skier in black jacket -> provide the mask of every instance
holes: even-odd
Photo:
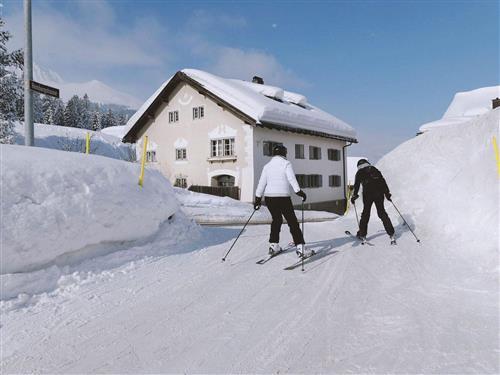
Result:
[[[388,215],[384,207],[384,197],[391,202],[391,194],[384,178],[379,170],[373,166],[365,159],[360,159],[357,164],[357,172],[355,178],[354,191],[350,202],[354,204],[356,199],[359,197],[358,192],[361,184],[363,187],[363,202],[364,206],[359,225],[359,230],[357,233],[358,238],[364,239],[367,234],[367,230],[372,204],[375,203],[378,215],[382,221],[387,234],[391,237],[391,242],[394,241],[394,228]]]

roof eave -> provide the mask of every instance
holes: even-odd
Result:
[[[318,131],[307,129],[294,127],[282,124],[261,121],[261,122],[256,123],[257,126],[276,130],[286,131],[294,133],[303,134],[320,137],[339,140],[354,143],[358,143],[357,139],[340,135],[336,135]]]

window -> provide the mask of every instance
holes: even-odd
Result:
[[[341,185],[341,176],[339,175],[330,175],[329,178],[329,186],[332,187],[340,187]]]
[[[313,188],[317,188],[322,187],[322,175],[318,175],[314,174],[315,175],[310,175],[308,176],[310,181],[309,182],[309,187]]]
[[[180,148],[175,150],[176,152],[176,160],[186,160],[187,158],[187,150],[184,148]]]
[[[175,181],[174,186],[177,187],[183,188],[187,188],[187,179],[184,177],[178,177],[180,178],[176,178]]]
[[[309,146],[309,159],[312,160],[320,160],[321,158],[321,147]]]
[[[298,183],[301,189],[302,188],[306,188],[306,181],[307,175],[301,174],[297,174],[296,177]]]
[[[170,111],[168,112],[169,118],[169,123],[179,122],[179,113],[176,109],[176,111]]]
[[[317,188],[322,187],[322,175],[313,174],[311,175],[307,175],[297,174],[296,178],[301,188]]]
[[[341,154],[340,150],[336,149],[328,149],[328,160],[339,161],[341,160]]]
[[[193,119],[199,119],[204,118],[204,107],[202,106],[198,106],[200,107],[194,107],[193,110]]]
[[[149,162],[156,162],[156,151],[152,150],[150,151],[146,151],[146,161]]]
[[[277,145],[283,145],[283,144],[279,142],[265,141],[263,143],[263,155],[268,156],[273,156],[273,152],[272,154],[273,148]]]
[[[223,139],[211,140],[211,154],[210,152],[211,157],[215,157],[234,156],[234,142],[235,142],[234,138],[225,138]]]
[[[295,158],[298,159],[305,159],[304,145],[302,144],[296,144],[295,147]]]

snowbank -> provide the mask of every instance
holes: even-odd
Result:
[[[460,92],[455,95],[451,103],[442,118],[442,119],[424,124],[418,129],[422,132],[437,128],[462,124],[467,122],[478,116],[485,114],[492,109],[492,99],[500,97],[500,86],[494,86],[490,87],[486,87],[464,92]]]
[[[34,147],[30,148],[12,145],[1,145],[2,171],[1,175],[2,197],[2,242],[0,274],[30,271],[55,262],[63,256],[88,249],[99,244],[116,241],[132,241],[150,236],[156,232],[162,223],[177,211],[178,205],[169,182],[157,171],[147,170],[143,189],[138,185],[139,165],[93,155],[57,151]]]
[[[240,225],[246,223],[253,211],[253,204],[246,203],[227,197],[221,197],[189,191],[185,189],[178,188],[174,188],[175,193],[183,211],[187,216],[193,219],[199,224],[222,225]],[[333,213],[322,211],[304,211],[304,218],[306,222],[327,221],[337,219],[339,216]],[[269,210],[264,206],[252,216],[251,224],[266,224],[271,223],[272,219]],[[297,218],[302,214],[296,211]]]
[[[455,241],[476,256],[486,252],[497,260],[499,222],[498,218],[499,204],[498,175],[492,140],[493,136],[499,138],[500,108],[464,123],[451,127],[436,128],[406,142],[381,159],[377,166],[384,174],[393,194],[395,203],[408,215],[408,219],[416,225],[419,232],[435,238],[444,238]]]
[[[85,142],[87,133],[91,134],[91,146],[90,148],[91,154],[100,155],[116,159],[131,161],[135,159],[135,146],[131,144],[123,144],[120,139],[112,134],[113,130],[106,132],[97,132],[85,129],[53,125],[39,124],[35,124],[34,135],[35,133],[35,146],[39,147],[67,151],[78,152],[85,153]],[[17,123],[15,129],[16,133],[15,142],[17,144],[24,145],[24,123]],[[123,127],[112,127],[114,128],[125,128]]]

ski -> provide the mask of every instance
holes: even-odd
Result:
[[[269,261],[275,257],[287,251],[296,245],[292,244],[290,244],[286,247],[281,249],[281,250],[270,255],[266,258],[263,258],[256,262],[256,264],[262,265]]]
[[[283,269],[286,270],[292,270],[296,268],[301,266],[303,261],[305,261],[310,258],[317,254],[316,252],[312,251],[311,252],[295,263]]]
[[[366,245],[375,246],[372,243],[368,242],[368,240],[364,237],[361,239],[358,237],[352,234],[350,231],[346,230],[345,233],[347,235],[361,242],[362,245],[368,244]]]

